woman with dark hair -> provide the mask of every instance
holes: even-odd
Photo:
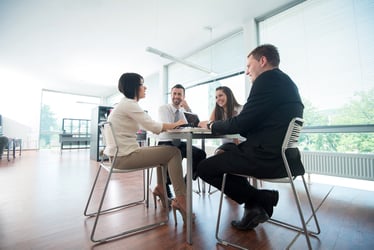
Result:
[[[143,84],[144,80],[142,76],[136,73],[125,73],[119,78],[118,89],[124,96],[111,113],[108,118],[112,125],[115,132],[118,145],[118,151],[117,160],[114,167],[119,169],[128,168],[139,168],[152,165],[162,165],[167,166],[176,197],[171,203],[175,213],[177,209],[181,214],[184,220],[186,216],[186,186],[183,179],[182,166],[182,157],[178,148],[170,146],[158,146],[140,147],[136,140],[136,132],[141,128],[152,132],[158,134],[169,129],[172,129],[185,123],[182,119],[173,123],[162,123],[154,121],[139,105],[138,101],[145,97],[147,87]],[[157,168],[157,185],[153,192],[154,198],[159,197],[163,203],[161,204],[166,207],[165,203],[161,168]],[[113,143],[108,142],[104,152],[106,155],[110,156],[114,155],[115,147]]]
[[[224,120],[230,118],[239,114],[243,106],[239,104],[236,99],[232,91],[229,87],[224,86],[220,86],[216,88],[216,104],[210,118],[211,121],[220,120]]]
[[[232,91],[229,87],[224,86],[216,87],[216,104],[214,109],[211,114],[210,118],[210,122],[221,120],[225,120],[233,117],[237,115],[241,112],[243,106],[238,103]],[[222,139],[222,145],[216,149],[215,153],[219,153],[225,150],[225,148],[229,147],[233,144],[239,144],[240,140],[238,139]]]

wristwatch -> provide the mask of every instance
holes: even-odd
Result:
[[[211,125],[213,124],[213,121],[211,121],[207,123],[207,128],[210,129],[211,129]]]

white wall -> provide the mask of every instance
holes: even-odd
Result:
[[[2,83],[0,95],[0,113],[3,118],[3,134],[8,137],[17,138],[22,138],[22,147],[25,149],[34,149],[38,148],[39,138],[40,109],[41,103],[41,88],[38,79],[33,78],[25,72],[16,71],[9,68],[3,67],[0,66],[0,82]]]

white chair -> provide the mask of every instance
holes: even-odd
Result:
[[[307,243],[309,249],[312,249],[310,240],[308,235],[315,236],[320,233],[320,229],[316,214],[312,202],[308,188],[305,180],[304,175],[299,175],[302,179],[305,191],[312,214],[313,219],[316,227],[316,231],[311,231],[307,229],[307,223],[303,212],[301,206],[299,196],[296,190],[295,186],[294,181],[298,176],[293,176],[290,169],[286,154],[287,149],[293,148],[297,148],[299,138],[302,127],[304,122],[303,119],[295,117],[291,120],[284,138],[282,146],[281,153],[288,177],[283,178],[265,179],[259,179],[263,181],[281,183],[286,183],[290,184],[293,192],[294,201],[296,203],[300,219],[302,226],[293,225],[283,221],[277,220],[272,218],[268,221],[275,224],[289,229],[294,230],[305,235]],[[242,246],[229,242],[223,239],[219,235],[219,229],[221,214],[223,197],[227,174],[231,173],[224,173],[221,189],[221,194],[216,229],[216,238],[219,243],[225,245],[230,245],[234,247],[242,249],[247,249]],[[251,176],[243,176],[246,177],[251,178]]]
[[[130,207],[142,204],[148,207],[149,203],[149,169],[156,167],[156,166],[148,166],[143,168],[131,169],[117,169],[113,167],[115,164],[117,158],[118,146],[114,130],[110,122],[104,122],[99,124],[100,131],[103,138],[104,146],[108,140],[112,140],[115,144],[116,148],[114,156],[108,156],[107,158],[103,156],[93,184],[89,196],[84,212],[84,215],[90,217],[96,217],[91,232],[91,241],[96,242],[103,242],[127,236],[154,228],[168,223],[169,217],[169,212],[167,207],[166,209],[166,218],[153,223],[136,227],[119,233],[113,234],[97,239],[95,235],[99,219],[101,219],[102,215],[107,213],[116,211]],[[125,204],[105,209],[103,209],[103,205],[111,178],[113,174],[121,173],[122,174],[128,173],[143,170],[143,197],[142,199]],[[102,192],[101,197],[97,211],[93,212],[88,212],[92,198],[100,173],[102,169],[107,171],[107,177],[105,182],[105,186]],[[162,166],[157,166],[162,168],[163,178],[165,181],[166,171],[166,167]],[[165,192],[164,197],[167,197]],[[155,203],[155,208],[157,207]]]

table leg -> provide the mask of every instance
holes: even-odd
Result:
[[[202,193],[205,193],[206,192],[206,188],[205,181],[204,182],[201,178],[202,188]],[[201,148],[204,152],[205,150],[205,141],[204,137],[201,141]]]
[[[187,243],[192,244],[192,193],[192,134],[190,134],[187,139],[187,205]]]
[[[11,139],[8,140],[7,151],[7,158],[9,162],[10,160],[10,155],[9,157],[11,144]]]

